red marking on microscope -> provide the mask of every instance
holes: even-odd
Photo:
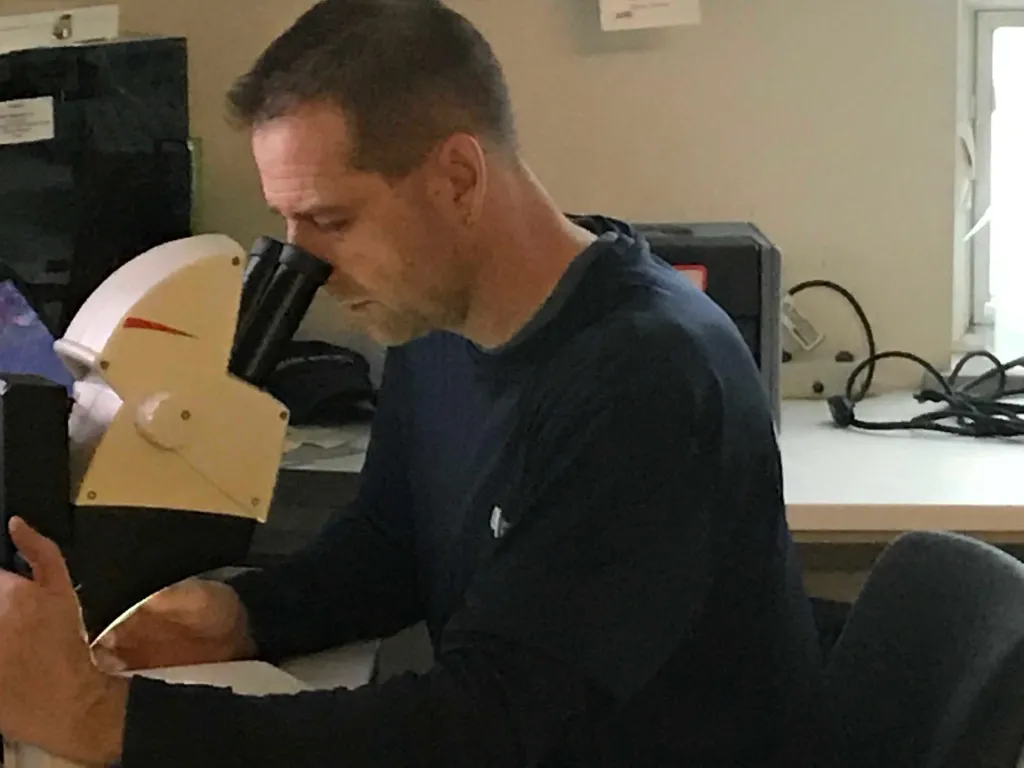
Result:
[[[157,331],[174,335],[191,338],[196,338],[192,333],[157,322],[137,317],[129,317],[125,319],[123,327],[127,329],[137,329]]]

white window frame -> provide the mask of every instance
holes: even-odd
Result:
[[[974,42],[975,75],[974,80],[973,108],[975,143],[975,167],[972,222],[978,222],[991,203],[991,143],[992,113],[994,105],[993,73],[992,69],[993,37],[997,28],[1008,26],[1024,27],[1024,8],[1015,10],[1003,10],[980,8],[974,14],[975,37]],[[972,317],[975,325],[991,324],[995,316],[990,305],[990,240],[987,226],[977,233],[970,243],[972,266]]]

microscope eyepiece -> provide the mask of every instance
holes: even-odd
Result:
[[[329,263],[293,244],[283,245],[279,259],[280,263],[297,272],[304,274],[319,288],[328,280],[333,270]]]
[[[253,308],[258,305],[274,274],[284,245],[271,237],[264,236],[257,239],[251,249],[245,271],[236,328],[236,341],[250,324]]]
[[[229,369],[232,374],[256,386],[261,386],[277,364],[285,345],[291,340],[306,314],[318,290],[330,277],[333,269],[329,263],[293,244],[282,244],[269,238],[259,238],[250,256],[260,260],[250,266],[243,288],[243,303],[248,292],[249,304],[241,315]]]

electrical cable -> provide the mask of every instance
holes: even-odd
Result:
[[[841,428],[854,428],[870,431],[925,430],[960,436],[979,438],[1003,438],[1024,436],[1024,402],[1007,402],[1013,398],[1024,396],[1024,387],[1011,388],[1009,372],[1016,368],[1024,368],[1024,356],[1004,362],[989,351],[979,350],[967,353],[959,360],[947,378],[926,360],[912,353],[898,350],[878,351],[872,326],[860,303],[849,290],[830,280],[815,279],[799,283],[788,291],[790,296],[811,288],[826,288],[844,297],[856,314],[863,329],[868,348],[868,356],[854,367],[847,378],[844,394],[828,397],[827,404],[834,423]],[[855,411],[856,404],[868,396],[879,362],[892,359],[906,360],[923,368],[934,382],[934,386],[923,388],[912,396],[919,403],[934,403],[942,406],[904,420],[870,421],[858,418]],[[964,370],[971,360],[986,359],[993,367],[960,385]]]
[[[873,328],[861,304],[849,290],[834,281],[822,279],[812,279],[798,283],[788,290],[789,296],[795,296],[799,293],[814,288],[822,288],[830,290],[842,296],[852,308],[857,316],[863,330],[868,349],[868,355],[867,360],[872,361],[863,368],[864,377],[853,400],[858,401],[864,398],[868,393],[874,380],[878,351]],[[847,391],[849,397],[849,381]]]
[[[1011,369],[1024,366],[1024,356],[1004,363],[988,351],[979,350],[966,354],[955,366],[949,377],[943,376],[935,367],[919,356],[904,351],[884,351],[862,361],[851,372],[844,395],[828,397],[828,406],[835,425],[872,431],[927,430],[960,436],[980,438],[1024,436],[1024,403],[1007,402],[1009,398],[1024,396],[1024,388],[1010,389],[1008,373]],[[943,404],[938,408],[904,420],[886,421],[867,421],[856,417],[853,385],[857,376],[867,366],[886,359],[903,359],[915,363],[925,370],[936,383],[935,387],[922,389],[912,396],[917,402]],[[993,364],[992,368],[961,386],[956,385],[967,362],[977,358],[984,358]],[[998,379],[990,391],[982,394],[976,390],[993,379]]]

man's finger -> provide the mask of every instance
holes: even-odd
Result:
[[[15,546],[31,568],[34,581],[42,587],[74,590],[63,555],[56,543],[36,531],[20,517],[11,517],[8,528],[11,538]]]
[[[120,639],[120,635],[116,635],[114,631],[108,628],[100,633],[91,643],[93,648],[104,648],[112,650],[118,647]]]
[[[128,667],[127,663],[121,658],[114,653],[102,647],[94,647],[91,650],[94,663],[101,669],[111,674],[119,674],[125,671]]]

